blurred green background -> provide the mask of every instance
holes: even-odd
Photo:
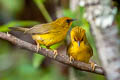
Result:
[[[90,30],[90,26],[86,19],[83,18],[83,16],[85,9],[84,7],[80,7],[79,5],[73,10],[69,7],[71,6],[70,1],[72,0],[0,0],[0,31],[3,32],[8,32],[23,40],[24,40],[33,44],[35,44],[36,43],[32,40],[30,35],[27,35],[17,31],[11,31],[7,28],[10,27],[15,27],[19,26],[24,27],[30,27],[36,24],[51,22],[53,20],[54,20],[59,17],[66,16],[73,18],[75,18],[78,20],[73,23],[71,28],[75,26],[79,26],[83,27],[86,31],[86,33],[88,40],[92,47],[94,52],[94,56],[92,57],[92,61],[93,61],[100,65],[99,59],[97,53],[94,40],[92,35],[91,34]],[[87,72],[80,71],[70,67],[70,66],[57,62],[41,55],[36,54],[32,54],[33,52],[28,51],[24,49],[22,49],[13,45],[7,41],[0,39],[0,80],[47,80],[106,80],[103,78],[105,77],[100,75]],[[118,14],[116,23],[117,21],[119,24],[120,18],[120,17]],[[55,44],[58,46],[60,44]],[[53,46],[54,49],[56,46]]]

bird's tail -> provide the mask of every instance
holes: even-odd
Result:
[[[9,27],[9,29],[18,31],[22,31],[22,32],[26,33],[27,30],[28,32],[29,28],[17,27]]]

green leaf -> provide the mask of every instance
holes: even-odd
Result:
[[[8,32],[10,30],[8,28],[10,27],[21,26],[21,27],[26,26],[32,26],[36,24],[39,24],[39,22],[33,21],[12,21],[8,23],[1,26],[0,27],[0,32]]]
[[[45,57],[39,54],[35,54],[33,57],[33,66],[36,68],[38,68],[42,62]]]
[[[53,50],[58,48],[60,45],[64,44],[64,41],[57,43],[51,46],[50,45],[50,49],[54,49]]]
[[[42,3],[44,3],[46,1],[44,0],[38,0]]]

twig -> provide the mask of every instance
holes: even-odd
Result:
[[[103,71],[102,67],[96,66],[95,71],[92,71],[91,66],[90,68],[90,64],[88,64],[78,61],[73,61],[71,64],[69,61],[69,57],[65,54],[67,53],[62,53],[63,50],[58,51],[58,54],[56,58],[55,59],[55,60],[65,64],[70,65],[80,70],[94,73],[104,75],[104,71]],[[0,32],[0,38],[3,39],[4,39],[14,44],[15,45],[20,46],[18,47],[24,48],[30,50],[34,52],[36,52],[36,45],[34,45],[19,39],[15,37],[10,34],[5,34],[7,33]],[[38,54],[40,54],[50,58],[54,59],[54,56],[53,51],[42,48],[40,49],[42,50],[39,50]],[[65,51],[65,48],[64,49]]]
[[[39,0],[34,0],[34,1],[40,10],[43,15],[47,21],[47,22],[51,22],[52,20],[52,19],[46,9],[44,5],[42,4],[44,3]]]

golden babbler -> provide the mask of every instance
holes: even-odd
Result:
[[[93,70],[94,70],[95,67],[93,62],[89,62],[90,59],[93,55],[93,51],[90,45],[87,40],[86,36],[85,31],[83,28],[76,26],[78,27],[74,27],[71,31],[70,34],[71,38],[71,42],[69,46],[68,47],[68,54],[70,57],[70,63],[72,60],[76,60],[87,63],[90,63]]]
[[[49,23],[36,25],[31,28],[14,27],[10,29],[12,29],[22,31],[25,33],[31,34],[34,41],[35,40],[37,44],[37,53],[38,51],[40,47],[41,49],[40,44],[44,45],[49,48],[49,46],[50,46],[63,40],[65,39],[63,38],[65,38],[68,31],[72,23],[72,22],[74,19],[67,17],[63,17],[59,18],[54,21]],[[57,54],[57,50],[54,50],[55,57],[54,55],[55,58]]]

